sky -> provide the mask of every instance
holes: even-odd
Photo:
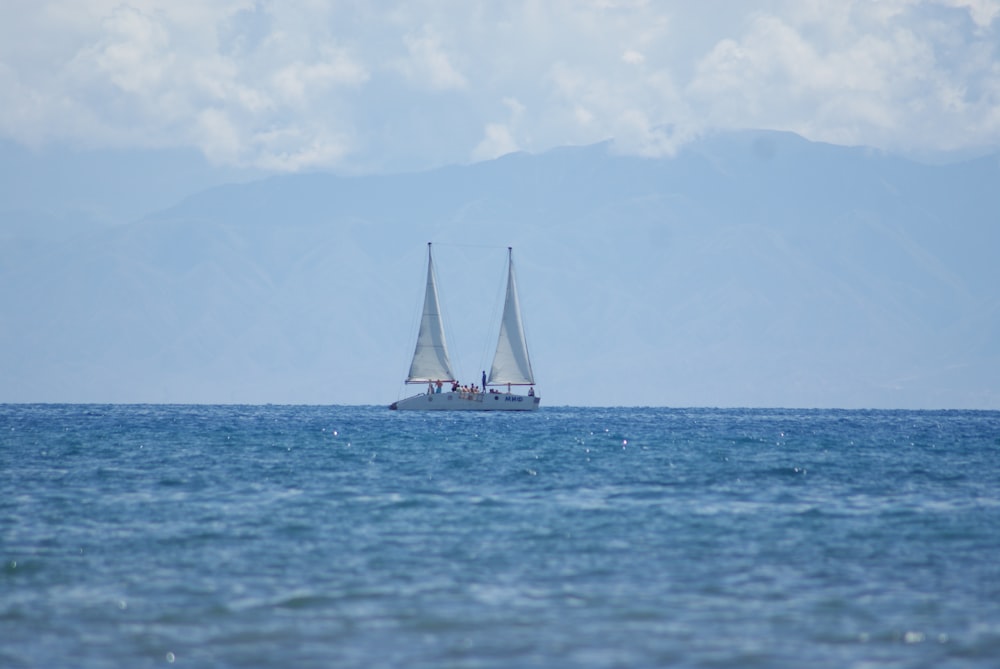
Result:
[[[30,147],[67,146],[83,149],[198,149],[213,165],[283,172],[330,170],[346,173],[395,172],[489,159],[515,151],[541,152],[553,147],[613,140],[614,150],[631,155],[670,156],[691,139],[715,130],[758,128],[792,131],[814,141],[867,146],[912,155],[986,152],[1000,147],[1000,0],[714,0],[686,1],[602,0],[436,1],[302,0],[295,2],[213,0],[6,0],[0,7],[0,138]]]

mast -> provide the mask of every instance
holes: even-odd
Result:
[[[512,247],[508,247],[508,275],[506,296],[497,347],[487,385],[534,385],[534,381],[520,311],[512,255]]]
[[[431,243],[428,242],[428,267],[424,303],[419,332],[412,361],[406,383],[426,383],[435,381],[450,382],[455,380],[448,354],[438,296],[431,252]]]

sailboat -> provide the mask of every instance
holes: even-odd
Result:
[[[534,380],[521,318],[512,257],[512,249],[508,246],[508,265],[506,295],[496,350],[488,379],[484,377],[484,387],[471,390],[458,388],[448,353],[439,302],[430,243],[428,243],[428,266],[423,310],[416,344],[406,384],[426,384],[427,391],[392,403],[389,408],[393,410],[434,411],[536,411],[540,405],[540,397],[534,393]],[[526,395],[513,392],[513,386],[531,386]]]

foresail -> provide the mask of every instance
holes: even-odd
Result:
[[[497,348],[488,381],[488,385],[530,385],[534,383],[520,311],[511,253],[509,248],[509,257],[507,289]]]
[[[429,243],[428,248],[428,270],[423,311],[416,346],[406,382],[411,383],[438,381],[453,381],[454,377],[447,349],[435,280]]]

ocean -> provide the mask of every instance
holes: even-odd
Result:
[[[544,407],[536,414],[406,413],[379,407],[255,406],[0,405],[0,668],[191,667],[370,668],[853,667],[996,668],[1000,660],[1000,412],[665,409]]]

